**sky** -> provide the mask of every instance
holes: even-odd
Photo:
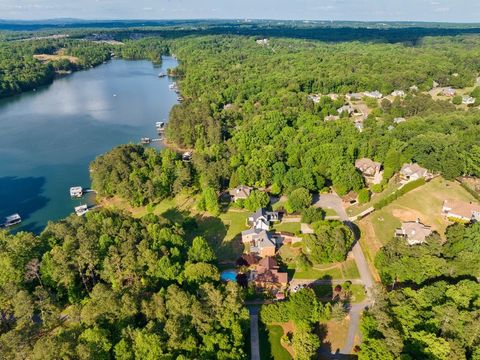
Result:
[[[65,18],[96,19],[198,19],[202,18],[215,19],[243,19],[328,20],[385,21],[426,21],[449,22],[480,22],[480,0],[0,0],[0,19],[42,19]]]

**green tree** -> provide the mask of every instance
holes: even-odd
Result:
[[[299,188],[294,190],[289,194],[288,199],[285,205],[285,209],[286,209],[288,213],[292,213],[303,210],[310,206],[312,201],[312,197],[310,193],[307,189],[303,188]]]

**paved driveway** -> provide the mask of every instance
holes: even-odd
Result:
[[[256,306],[250,306],[249,309],[250,313],[250,317],[251,347],[251,359],[254,360],[260,360],[259,336],[258,323],[258,318],[259,308]]]
[[[349,313],[350,321],[347,339],[341,351],[342,354],[349,354],[351,353],[356,335],[360,336],[359,327],[360,316],[363,311],[371,302],[371,291],[374,285],[374,281],[358,239],[357,238],[352,249],[353,255],[360,275],[361,281],[364,285],[367,292],[367,299],[363,302],[352,306]],[[314,206],[317,207],[333,209],[338,215],[341,220],[355,232],[354,230],[355,226],[350,220],[343,206],[343,202],[337,194],[331,193],[329,194],[321,194],[314,199]]]

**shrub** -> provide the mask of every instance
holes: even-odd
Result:
[[[370,200],[370,192],[367,188],[363,188],[365,189],[360,190],[358,194],[358,201],[362,204],[368,203]]]
[[[461,105],[462,103],[462,96],[458,95],[453,97],[452,102],[455,105]]]
[[[304,223],[311,224],[311,223],[323,220],[325,216],[325,212],[324,210],[320,208],[316,208],[312,206],[308,208],[303,210],[302,213],[301,221]]]

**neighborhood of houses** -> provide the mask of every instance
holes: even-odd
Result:
[[[277,256],[281,247],[287,244],[292,245],[302,241],[302,234],[293,234],[275,230],[275,225],[285,220],[283,213],[260,208],[255,212],[248,215],[247,222],[248,229],[241,232],[241,239],[244,249],[244,253],[237,261],[241,273],[244,274],[249,284],[253,284],[256,291],[269,294],[278,300],[284,298],[289,285],[289,278],[287,272],[283,271],[277,260]],[[466,223],[480,221],[480,203],[459,200],[445,199],[442,208],[438,208],[438,214],[449,221],[454,221]],[[434,232],[432,225],[422,223],[421,218],[414,218],[402,222],[399,228],[395,229],[393,236],[411,246],[425,243]],[[435,175],[426,169],[415,163],[406,163],[400,169],[397,178],[399,188],[410,182],[422,179],[429,181],[435,178]],[[367,184],[378,184],[382,182],[383,174],[382,163],[366,158],[362,158],[355,161],[355,167],[363,176]],[[234,202],[247,199],[254,189],[248,186],[241,185],[229,191],[230,198]],[[357,203],[357,193],[351,192],[342,197],[344,209]],[[309,233],[302,228],[301,233]]]
[[[396,89],[388,95],[384,95],[378,90],[344,94],[345,104],[339,107],[336,115],[327,115],[323,121],[336,121],[343,117],[347,117],[352,118],[354,125],[360,133],[363,131],[363,124],[369,115],[371,111],[363,100],[367,98],[373,99],[379,101],[385,99],[392,102],[397,98],[404,98],[407,94],[406,90]],[[428,93],[433,97],[442,97],[447,99],[451,99],[457,96],[461,96],[461,100],[457,103],[466,106],[475,106],[477,103],[476,98],[471,96],[451,87],[439,87],[439,82],[433,81],[432,88]],[[320,103],[322,96],[329,97],[333,102],[341,98],[340,94],[331,93],[326,95],[318,94],[312,94],[308,95],[308,99],[315,103]],[[396,125],[407,120],[402,117],[396,117],[393,122]],[[419,91],[418,86],[414,85],[409,88],[409,92],[416,93]],[[388,129],[392,130],[394,125],[389,125]],[[257,43],[263,44],[261,41],[264,40],[257,40]]]

